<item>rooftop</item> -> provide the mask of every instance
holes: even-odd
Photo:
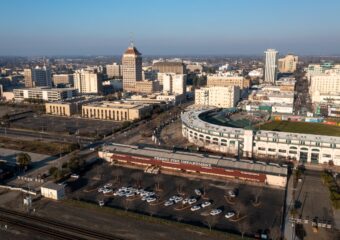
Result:
[[[193,165],[200,164],[205,164],[211,166],[248,171],[252,172],[287,176],[287,166],[285,165],[281,166],[277,164],[268,164],[261,162],[255,162],[247,160],[238,160],[217,155],[196,153],[180,151],[176,151],[164,149],[147,147],[130,145],[125,145],[113,143],[103,147],[103,151],[120,153],[148,157],[156,158],[161,161],[178,160],[179,162],[193,164]]]

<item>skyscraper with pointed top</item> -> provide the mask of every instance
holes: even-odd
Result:
[[[142,73],[142,55],[137,49],[132,42],[130,45],[124,53],[122,57],[122,62],[123,84],[123,90],[128,91],[135,91],[136,82],[138,81],[142,81],[143,80]]]

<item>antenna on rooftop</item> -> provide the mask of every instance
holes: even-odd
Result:
[[[134,47],[134,37],[133,32],[130,32],[130,47]]]

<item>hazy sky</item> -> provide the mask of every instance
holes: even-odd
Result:
[[[266,48],[276,48],[282,53],[293,52],[299,54],[340,54],[340,0],[334,0],[183,0],[0,0],[0,55],[120,55],[129,44],[132,31],[135,44],[144,55],[161,54],[183,55],[190,54],[218,54],[222,55],[235,54],[262,54]]]

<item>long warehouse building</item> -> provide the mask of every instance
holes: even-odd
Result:
[[[263,162],[257,162],[246,160],[238,160],[217,155],[196,153],[163,149],[142,146],[115,144],[117,143],[111,143],[113,144],[103,146],[103,147],[99,152],[99,156],[109,162],[118,162],[123,164],[138,165],[145,167],[150,166],[156,166],[168,170],[184,172],[188,172],[232,179],[254,182],[263,183],[274,186],[281,187],[286,187],[288,170],[287,165],[267,164]]]

